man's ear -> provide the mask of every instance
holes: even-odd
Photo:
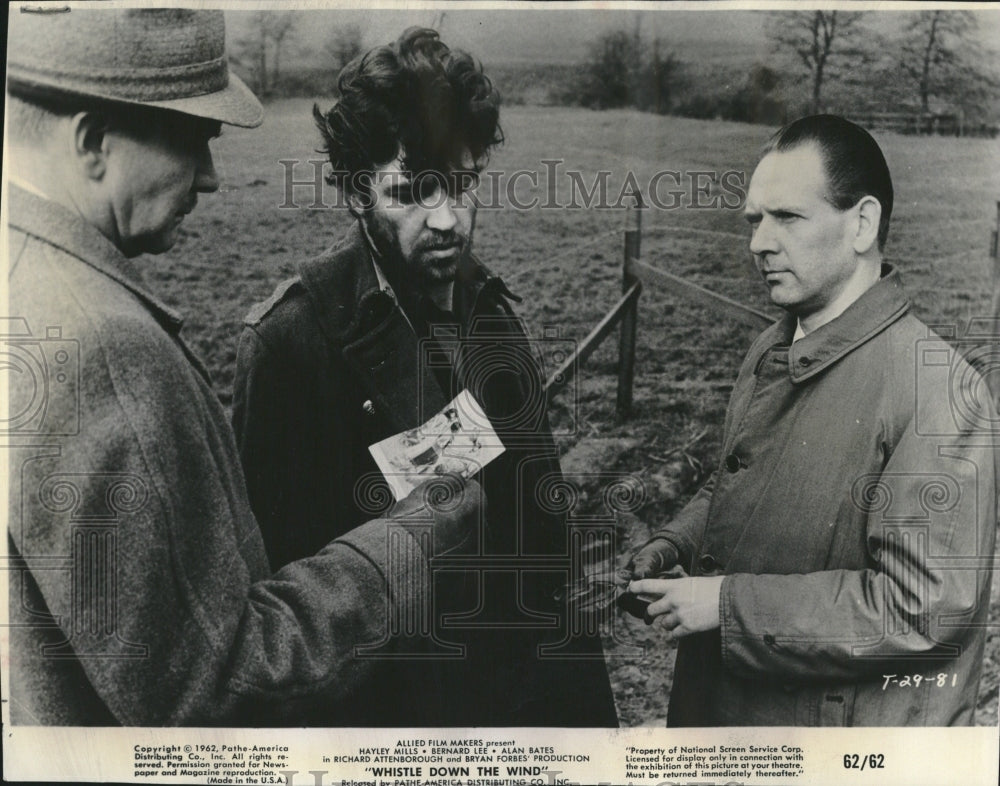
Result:
[[[360,187],[352,187],[344,190],[349,211],[357,219],[362,220],[374,205],[376,200],[370,188],[369,183],[365,180],[361,180]]]
[[[101,112],[85,111],[72,116],[70,123],[74,159],[82,165],[84,172],[90,179],[101,180],[106,172],[108,151],[108,120]]]
[[[363,218],[364,212],[361,196],[353,191],[347,191],[345,195],[348,209],[351,214],[354,218],[359,220]]]
[[[879,201],[874,197],[869,195],[862,198],[854,208],[857,215],[857,228],[853,244],[855,252],[859,254],[865,254],[877,245],[878,233],[882,209]]]

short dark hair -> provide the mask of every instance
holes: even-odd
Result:
[[[889,170],[881,150],[871,135],[860,126],[836,115],[820,114],[801,118],[787,125],[774,134],[762,151],[762,159],[767,153],[787,151],[812,142],[820,148],[828,187],[827,200],[840,211],[855,206],[864,196],[871,196],[878,200],[882,208],[877,237],[879,251],[883,250],[887,239],[893,203],[893,188]]]
[[[338,81],[340,100],[325,114],[314,104],[313,113],[333,169],[327,181],[349,192],[357,190],[355,176],[391,162],[403,150],[403,170],[413,173],[461,170],[466,149],[472,156],[474,169],[479,170],[486,164],[491,149],[504,141],[499,121],[500,95],[474,59],[465,52],[449,49],[432,29],[410,27],[391,45],[376,47],[352,61],[341,71]]]

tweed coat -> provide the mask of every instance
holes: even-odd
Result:
[[[385,519],[342,531],[312,554],[271,575],[258,526],[252,515],[232,430],[203,368],[180,337],[181,318],[143,287],[137,268],[94,228],[66,209],[11,185],[10,192],[9,315],[4,350],[19,372],[10,374],[8,440],[10,475],[8,544],[13,563],[10,572],[10,713],[14,723],[77,725],[272,725],[304,723],[318,705],[325,714],[364,725],[363,689],[379,679],[378,661],[358,657],[357,646],[385,639],[387,613],[409,613],[420,592],[388,593],[388,530],[398,533],[399,552],[415,584],[426,582],[426,557],[417,540]],[[476,516],[465,501],[454,515]]]

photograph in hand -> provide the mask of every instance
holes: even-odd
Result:
[[[402,499],[423,482],[436,475],[455,474],[468,479],[504,452],[504,448],[482,408],[469,391],[465,389],[433,417],[421,426],[401,432],[370,446],[369,450],[397,500]]]

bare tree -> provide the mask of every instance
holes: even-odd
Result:
[[[572,95],[575,102],[587,107],[599,109],[629,107],[663,114],[670,110],[682,77],[682,64],[671,51],[665,51],[663,40],[656,36],[650,43],[643,40],[640,29],[637,25],[632,31],[622,29],[605,33],[591,43],[577,75]]]
[[[256,12],[251,17],[251,23],[247,35],[235,39],[229,49],[230,60],[248,72],[251,86],[259,95],[267,90],[267,45],[266,26],[263,20],[264,12]]]
[[[662,53],[661,48],[662,43],[660,37],[655,37],[652,42],[650,60],[647,68],[648,72],[647,81],[652,92],[651,107],[656,114],[665,114],[670,108],[674,98],[673,94],[678,80],[681,64],[672,52]]]
[[[280,66],[282,49],[286,39],[294,32],[297,18],[295,12],[266,12],[268,19],[267,23],[268,35],[273,45],[273,57],[272,84],[277,82],[280,76]]]
[[[362,31],[358,25],[351,24],[347,25],[338,25],[331,35],[326,45],[326,50],[330,57],[334,67],[338,73],[350,62],[364,51]]]
[[[981,65],[991,61],[972,37],[978,26],[978,17],[970,11],[935,10],[921,12],[912,16],[905,26],[901,43],[899,64],[909,82],[916,90],[922,113],[929,114],[931,99],[947,96],[951,103],[975,103],[997,89],[997,80]]]
[[[858,30],[862,12],[828,11],[816,11],[776,12],[772,14],[770,28],[768,32],[770,39],[780,47],[785,47],[796,54],[808,71],[811,89],[810,111],[816,113],[823,109],[822,90],[827,81],[841,76],[840,64],[850,59],[865,58],[867,53],[851,43]]]
[[[235,41],[231,51],[231,56],[234,62],[250,71],[254,89],[260,94],[266,94],[280,76],[280,62],[282,50],[288,38],[294,31],[296,20],[294,12],[275,12],[266,11],[252,13],[249,35]]]
[[[587,58],[579,75],[580,84],[577,89],[577,100],[584,106],[601,109],[630,106],[635,104],[638,76],[645,56],[641,41],[636,34],[621,30],[603,34],[589,46]]]

